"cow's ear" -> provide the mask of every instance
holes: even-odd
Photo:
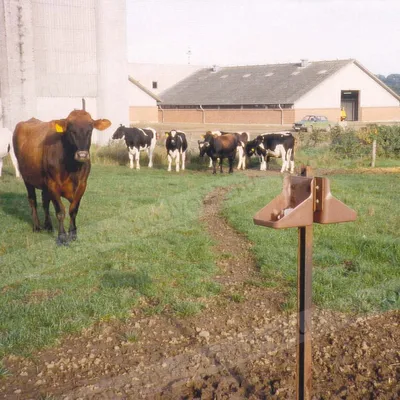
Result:
[[[53,121],[54,125],[53,128],[56,132],[61,134],[65,133],[66,129],[66,120],[64,119],[60,119],[62,120],[57,120]]]
[[[100,119],[93,121],[93,125],[96,129],[101,131],[107,129],[109,126],[110,128],[111,122],[107,119]]]
[[[169,136],[169,132],[165,132],[165,136],[168,137]]]

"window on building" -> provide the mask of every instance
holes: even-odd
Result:
[[[153,81],[152,83],[152,87],[153,89],[157,89],[158,87],[158,82],[157,81]]]

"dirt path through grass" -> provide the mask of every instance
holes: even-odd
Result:
[[[169,313],[149,316],[143,312],[148,305],[144,300],[142,309],[133,311],[128,321],[99,324],[77,336],[65,338],[57,347],[40,352],[31,359],[11,357],[4,364],[12,375],[0,381],[0,397],[7,399],[234,399],[295,399],[295,362],[296,352],[295,337],[296,315],[279,312],[279,306],[285,299],[283,291],[263,288],[249,241],[232,229],[219,214],[228,188],[217,188],[205,198],[201,222],[214,240],[219,272],[215,279],[221,286],[221,293],[211,299],[204,299],[205,308],[201,313],[192,317],[180,318]],[[400,314],[395,312],[366,318],[315,309],[313,318],[314,334],[313,360],[314,364],[314,391],[318,399],[394,399],[400,396],[399,380],[400,376]]]

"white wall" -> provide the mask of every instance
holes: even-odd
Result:
[[[127,82],[128,86],[128,96],[129,106],[141,106],[146,107],[153,106],[157,107],[157,101],[134,84],[129,81]]]
[[[128,84],[128,67],[126,49],[126,0],[96,0],[96,37],[97,59],[97,111],[104,118],[109,119],[112,123],[111,127],[99,134],[97,143],[104,144],[108,142],[116,128],[121,124],[128,125],[129,121]]]
[[[179,65],[165,64],[133,63],[129,63],[128,70],[129,75],[155,94],[158,94],[172,86],[198,70],[205,67],[187,64]],[[157,89],[152,88],[152,81],[156,81],[158,85]]]
[[[341,90],[356,90],[360,91],[359,100],[359,107],[388,107],[399,106],[399,101],[367,74],[358,67],[354,63],[350,63],[301,98],[295,102],[295,108],[305,109],[310,108],[340,108],[341,102]]]

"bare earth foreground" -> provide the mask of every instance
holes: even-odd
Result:
[[[267,289],[257,284],[261,282],[255,263],[250,251],[251,244],[226,224],[218,214],[227,189],[219,188],[207,196],[204,202],[203,225],[216,242],[215,250],[219,260],[220,275],[216,278],[222,287],[221,294],[207,302],[206,310],[193,317],[179,318],[170,314],[147,316],[140,310],[134,310],[128,322],[99,324],[77,336],[66,337],[58,347],[40,352],[32,360],[9,356],[4,365],[12,375],[0,381],[0,398],[7,399],[278,399],[294,399],[296,351],[295,339],[296,315],[281,312],[279,307],[285,298],[278,290]],[[313,309],[313,393],[316,399],[400,399],[400,312],[395,312],[365,317]]]

